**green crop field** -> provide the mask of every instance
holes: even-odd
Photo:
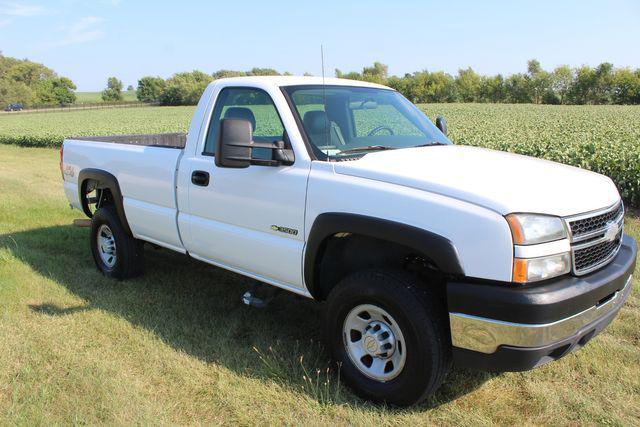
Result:
[[[454,370],[441,390],[424,404],[406,409],[377,406],[358,399],[342,383],[320,342],[320,305],[284,292],[264,311],[243,306],[239,298],[251,282],[243,277],[190,259],[167,250],[146,249],[146,275],[135,280],[120,282],[104,278],[93,266],[86,228],[72,227],[71,221],[83,215],[69,209],[62,190],[57,149],[0,145],[0,425],[106,424],[111,425],[155,424],[424,425],[430,424],[463,425],[579,425],[635,425],[640,417],[640,279],[640,264],[636,269],[633,293],[614,322],[584,348],[558,361],[527,373],[493,374]],[[139,123],[137,130],[183,130],[190,109],[156,109],[167,117],[183,117],[171,127],[165,122]],[[625,231],[640,240],[640,218],[627,216]],[[74,134],[83,125],[102,133],[106,128],[87,120],[73,129]]]
[[[612,178],[627,201],[636,206],[640,204],[640,106],[573,106],[486,104],[426,104],[420,106],[432,119],[441,114],[447,119],[451,138],[455,143],[476,145],[540,157],[600,172]],[[186,132],[194,107],[141,108],[119,109],[0,116],[0,142],[28,146],[58,146],[65,137],[133,133]]]
[[[76,96],[76,103],[98,103],[103,102],[101,96],[101,92],[75,92]],[[122,93],[123,97],[123,101],[135,101],[137,100],[135,91],[123,91]]]

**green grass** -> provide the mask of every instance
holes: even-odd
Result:
[[[640,414],[640,297],[636,278],[633,293],[616,320],[585,348],[558,361],[530,372],[497,375],[459,371],[453,372],[439,393],[422,405],[402,410],[373,405],[356,398],[341,382],[320,343],[320,305],[290,294],[281,294],[266,311],[243,307],[239,298],[251,283],[247,279],[164,250],[146,249],[147,272],[143,278],[123,282],[108,280],[95,270],[88,246],[88,229],[71,227],[70,222],[82,214],[68,209],[62,190],[57,150],[0,145],[0,424],[293,424],[462,425],[495,424],[597,424],[636,425]],[[640,219],[627,217],[626,231],[640,239]]]
[[[574,106],[487,104],[426,104],[420,106],[433,120],[438,114],[447,117],[451,139],[456,143],[481,146],[539,157],[596,171],[612,178],[627,202],[640,207],[640,106]],[[194,107],[169,107],[114,109],[0,116],[0,143],[28,146],[58,146],[65,137],[133,133],[186,132]],[[256,113],[260,109],[254,106]]]
[[[99,103],[103,102],[100,91],[96,92],[75,92],[76,96],[76,103]],[[137,100],[135,91],[123,91],[123,101],[135,101]]]

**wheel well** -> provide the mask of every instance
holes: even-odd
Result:
[[[114,196],[110,188],[106,186],[99,181],[94,179],[85,179],[81,185],[81,204],[85,213],[91,218],[96,210],[103,206],[111,205],[115,204]],[[92,205],[95,205],[93,209],[91,209]]]
[[[117,178],[111,174],[105,171],[97,169],[85,169],[79,172],[78,182],[80,183],[79,190],[79,196],[82,209],[89,218],[93,218],[93,212],[98,208],[110,204],[114,206],[120,220],[121,224],[128,235],[132,235],[126,216],[123,202],[123,198]],[[92,205],[95,205],[92,212]]]
[[[337,233],[326,238],[322,243],[315,261],[314,286],[311,290],[314,297],[319,300],[325,300],[334,286],[347,276],[358,271],[373,269],[385,269],[409,271],[421,277],[423,283],[427,283],[444,288],[444,275],[430,258],[411,248],[391,241],[354,233]]]

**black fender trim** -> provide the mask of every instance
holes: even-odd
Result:
[[[79,190],[79,197],[82,207],[84,213],[90,218],[92,217],[85,194],[86,194],[86,187],[89,180],[93,180],[97,182],[97,189],[109,189],[114,199],[115,208],[124,230],[130,235],[132,235],[126,216],[123,204],[123,197],[116,177],[108,172],[100,169],[88,168],[80,171],[78,176]]]
[[[315,295],[314,288],[317,276],[316,267],[317,257],[322,255],[327,238],[338,233],[346,232],[393,242],[411,248],[428,257],[443,273],[456,276],[464,276],[464,271],[458,257],[457,251],[451,241],[444,237],[426,230],[405,224],[378,218],[348,213],[323,213],[316,218],[310,232],[306,247],[304,261],[304,275],[305,285],[312,295]]]

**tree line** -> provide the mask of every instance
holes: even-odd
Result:
[[[526,72],[504,76],[500,74],[487,76],[479,74],[470,67],[459,70],[455,76],[438,70],[434,72],[426,70],[406,74],[401,77],[388,75],[388,66],[378,62],[369,67],[364,67],[360,73],[355,71],[344,73],[338,69],[334,70],[336,77],[384,84],[397,90],[415,103],[464,102],[557,104],[640,104],[640,69],[615,68],[609,63],[603,63],[594,68],[586,65],[577,68],[561,65],[550,71],[543,70],[538,60],[529,60]],[[138,81],[137,98],[146,102],[158,102],[165,105],[194,105],[211,80],[226,77],[260,75],[281,75],[276,70],[269,68],[255,68],[249,71],[220,70],[210,75],[201,71],[178,73],[166,80],[159,77],[146,76]]]
[[[336,68],[337,77],[381,83],[393,87],[415,103],[448,102],[534,103],[539,104],[640,104],[640,69],[616,68],[610,63],[602,63],[594,68],[584,65],[575,69],[563,64],[552,71],[543,70],[539,61],[533,59],[527,62],[527,72],[513,74],[506,77],[501,74],[489,76],[477,74],[472,68],[460,69],[455,76],[440,71],[432,72],[427,70],[406,74],[402,77],[388,76],[388,65],[377,62],[371,67],[366,67],[360,72],[343,73]]]
[[[210,82],[216,79],[229,77],[250,76],[267,76],[290,75],[292,74],[287,72],[281,73],[274,69],[270,68],[254,68],[248,71],[219,70],[211,74],[196,70],[191,72],[183,72],[174,74],[172,77],[166,80],[156,76],[147,76],[142,78],[138,81],[137,94],[137,99],[144,102],[157,102],[163,105],[195,105],[205,89]],[[310,75],[308,72],[304,75]]]
[[[480,75],[471,68],[461,69],[454,75],[439,71],[419,71],[402,76],[388,75],[388,65],[378,62],[361,70],[344,73],[338,69],[334,70],[336,77],[380,83],[394,88],[415,103],[468,102],[557,104],[640,104],[640,69],[616,68],[610,63],[602,63],[596,67],[584,66],[573,68],[563,64],[550,71],[543,70],[539,61],[533,59],[528,62],[526,72],[509,75]],[[60,76],[46,66],[31,61],[5,57],[0,51],[0,106],[17,103],[27,106],[72,104],[76,101],[75,85],[69,78]],[[155,76],[145,76],[138,81],[136,93],[138,101],[155,102],[164,105],[192,105],[196,104],[207,85],[213,80],[226,77],[245,76],[291,75],[287,72],[281,73],[271,68],[254,68],[248,71],[220,70],[210,74],[201,71],[179,72],[167,79]],[[123,83],[115,77],[110,77],[101,98],[106,101],[122,101]]]
[[[0,106],[11,104],[21,104],[26,107],[41,105],[64,105],[73,103],[77,99],[74,91],[77,86],[67,77],[58,76],[54,71],[44,65],[27,60],[21,60],[3,56],[0,51]]]

